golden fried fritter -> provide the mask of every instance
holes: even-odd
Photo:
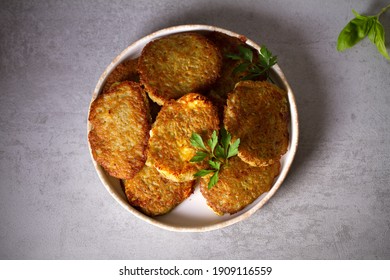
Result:
[[[219,174],[219,179],[216,185],[209,189],[208,188],[208,182],[211,175],[200,178],[200,189],[202,194],[205,198],[209,207],[218,215],[222,215],[226,213],[233,214],[241,210],[258,198],[262,193],[269,191],[274,181],[275,177],[279,174],[280,166],[280,162],[264,167],[253,167],[244,162],[238,157],[232,157]]]
[[[143,48],[139,61],[138,67],[140,75],[140,79],[151,99],[160,105],[172,99],[177,99],[188,93],[195,92],[200,92],[207,89],[219,77],[222,61],[222,57],[219,51],[213,43],[200,34],[194,33],[180,33],[157,39],[149,43]]]
[[[195,148],[190,144],[190,139],[193,132],[200,134],[203,139],[210,139],[213,130],[219,130],[219,121],[217,111],[213,104],[202,95],[194,93],[190,93],[177,100],[171,100],[164,105],[158,115],[150,133],[150,138],[148,146],[148,155],[147,164],[154,167],[165,177],[174,181],[179,182],[193,180],[193,176],[198,170],[207,166],[207,162],[197,163],[189,162],[196,152]]]
[[[114,68],[112,72],[108,76],[104,85],[103,89],[103,93],[108,91],[111,87],[120,82],[126,81],[130,81],[139,82],[138,65],[138,58],[132,59],[124,61]],[[157,104],[150,99],[149,102],[150,113],[153,121],[161,108],[162,107]]]
[[[114,68],[113,70],[108,76],[106,80],[105,84],[103,88],[103,92],[107,92],[114,83],[125,81],[133,81],[137,82],[139,81],[139,77],[137,67],[138,63],[138,59],[132,59],[123,62]]]
[[[138,83],[132,82],[123,82],[112,87],[109,91],[98,96],[91,104],[89,118],[91,129],[88,136],[93,156],[97,163],[101,165],[111,176],[123,179],[131,179],[142,167],[146,160],[146,149],[149,136],[150,124],[150,118],[148,101],[145,93]]]
[[[153,167],[144,166],[139,173],[138,172],[132,180],[124,180],[125,193],[130,204],[138,209],[147,215],[152,216],[162,215],[170,211],[192,194],[195,185],[195,181],[182,182],[180,183],[169,180],[165,178]]]
[[[289,135],[288,128],[290,116],[287,93],[275,85],[265,81],[244,81],[238,83],[235,88],[229,95],[224,116],[224,124],[227,130],[232,134],[233,140],[239,138],[241,141],[239,148],[238,156],[244,161],[253,166],[265,166],[277,162],[288,149],[289,139]]]

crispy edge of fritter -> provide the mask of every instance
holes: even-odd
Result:
[[[196,181],[178,182],[174,182],[163,177],[154,167],[145,166],[135,176],[132,180],[122,180],[126,196],[130,205],[147,215],[152,217],[155,216],[163,215],[171,211],[189,197],[193,192]]]
[[[229,167],[222,169],[219,174],[219,179],[216,185],[209,189],[208,188],[208,181],[212,174],[209,175],[200,179],[200,191],[206,200],[207,204],[213,212],[220,216],[227,214],[234,214],[240,211],[252,203],[264,193],[269,191],[271,189],[275,179],[279,175],[280,169],[280,161],[265,167],[253,167],[243,161],[238,157],[229,158]]]
[[[139,84],[135,82],[124,81],[114,86],[107,92],[101,94],[91,103],[89,115],[88,119],[90,123],[91,128],[88,134],[88,138],[90,145],[92,154],[94,159],[110,176],[121,179],[130,179],[144,166],[146,159],[146,151],[149,138],[149,133],[151,125],[151,119],[148,101],[146,94]],[[112,168],[111,165],[112,155],[102,156],[97,155],[97,151],[101,145],[105,140],[98,136],[97,130],[101,129],[98,120],[98,108],[105,103],[104,98],[117,94],[117,88],[123,86],[128,86],[131,90],[136,92],[141,105],[140,109],[141,113],[145,115],[145,123],[142,124],[142,131],[145,136],[143,139],[139,139],[139,143],[143,148],[142,152],[144,157],[135,160],[138,164],[134,166],[130,164],[126,166],[119,165],[119,168]],[[134,98],[133,94],[129,97]]]
[[[150,42],[143,48],[138,63],[138,70],[140,77],[140,81],[145,88],[150,98],[159,105],[163,105],[171,99],[177,99],[191,92],[198,92],[202,93],[208,90],[215,81],[219,78],[222,65],[222,55],[220,51],[213,42],[201,34],[194,32],[183,32],[162,37]],[[147,59],[155,58],[156,54],[152,49],[153,44],[161,43],[162,40],[176,37],[182,35],[191,35],[199,42],[195,45],[201,46],[203,44],[208,51],[204,53],[204,57],[216,56],[215,57],[217,61],[215,67],[211,73],[214,75],[208,75],[202,85],[191,88],[188,92],[184,92],[176,96],[171,96],[176,94],[165,90],[163,90],[156,85],[150,85],[156,81],[152,81],[160,79],[161,74],[154,78],[150,77],[150,74],[147,68],[147,64],[143,62]],[[154,61],[153,65],[164,63],[164,61],[160,61],[157,56],[157,61]],[[167,80],[161,80],[157,83],[165,83]],[[177,81],[177,84],[182,83],[183,79]],[[210,59],[201,61],[207,61],[204,63],[209,63]],[[190,53],[187,57],[191,57]],[[162,55],[162,59],[166,58]],[[204,73],[200,74],[204,76]]]
[[[172,100],[168,102],[164,105],[159,113],[151,131],[148,147],[148,158],[146,164],[150,166],[154,166],[164,177],[173,181],[178,182],[189,181],[194,179],[194,174],[200,169],[207,167],[207,162],[201,162],[197,163],[188,161],[196,154],[196,149],[190,143],[190,139],[193,132],[200,134],[203,139],[210,139],[213,130],[219,130],[219,121],[217,109],[209,99],[202,95],[197,93],[190,93],[185,95],[176,101]],[[177,121],[178,115],[180,111],[194,106],[198,102],[202,102],[203,106],[202,110],[204,118],[197,120],[193,118],[187,120],[193,125],[197,123],[197,127],[193,129],[185,127],[187,134],[184,139],[171,136],[175,139],[170,139],[164,135],[156,135],[156,130],[160,130],[160,126],[167,126],[166,122]],[[180,156],[176,143],[181,140],[186,145],[182,147],[190,155],[187,161],[177,161]],[[162,147],[161,152],[155,152],[156,147]],[[171,146],[170,140],[175,141],[175,145]],[[179,125],[180,129],[183,130],[184,125]],[[174,114],[176,119],[171,118]],[[166,143],[169,145],[164,145]]]
[[[287,152],[289,143],[289,133],[288,128],[290,116],[287,93],[282,89],[275,85],[266,81],[244,81],[237,83],[235,89],[229,94],[224,114],[224,124],[226,128],[232,135],[233,139],[240,138],[241,141],[239,149],[238,156],[245,162],[251,165],[260,167],[269,165],[279,161],[282,156]],[[240,114],[242,106],[248,105],[243,102],[240,90],[239,89],[247,85],[264,89],[261,96],[262,99],[266,98],[271,101],[273,106],[270,110],[275,111],[275,108],[279,110],[278,114],[274,114],[280,117],[279,124],[281,126],[276,134],[278,136],[279,148],[276,152],[270,155],[261,155],[255,154],[253,150],[248,147],[249,143],[249,139],[269,139],[270,135],[257,135],[264,131],[260,129],[256,129],[256,125],[261,123],[260,119],[255,123],[249,124],[247,123],[249,118],[247,116]],[[237,108],[237,105],[231,105],[234,103],[239,104],[240,108]],[[286,99],[286,104],[282,104],[283,99]],[[262,112],[257,112],[259,117]],[[261,103],[259,99],[256,105]],[[272,140],[276,140],[276,136],[272,138]],[[269,94],[269,96],[264,96],[264,94]],[[254,102],[252,98],[250,102]],[[258,140],[260,148],[260,140]],[[267,148],[267,152],[271,151]]]
[[[139,57],[134,59],[129,59],[123,62],[116,66],[113,70],[108,76],[104,85],[102,92],[104,93],[110,90],[110,88],[121,82],[126,81],[130,81],[139,83],[138,64]],[[158,113],[161,108],[161,106],[156,103],[146,94],[148,101],[149,106],[150,114],[152,118],[152,121],[154,121]]]
[[[116,66],[110,74],[108,75],[102,91],[103,93],[108,91],[112,85],[116,83],[126,81],[130,81],[139,82],[138,67],[138,58],[134,59],[130,59],[123,62]]]

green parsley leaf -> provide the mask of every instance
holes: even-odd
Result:
[[[215,152],[216,157],[219,158],[223,158],[221,159],[225,158],[224,148],[220,145],[217,145]]]
[[[226,57],[234,60],[241,60],[242,59],[240,55],[232,54],[227,54]]]
[[[242,63],[235,68],[234,69],[232,73],[235,74],[237,74],[241,72],[245,72],[251,64],[249,63]]]
[[[216,171],[210,179],[208,185],[208,189],[210,189],[215,186],[219,179],[218,175],[219,173],[219,171]]]
[[[230,145],[227,158],[229,158],[233,156],[236,156],[238,153],[238,147],[240,143],[240,139],[238,138],[234,143]]]
[[[190,159],[190,162],[200,162],[204,160],[208,155],[208,153],[206,152],[201,151],[197,151],[195,156]]]
[[[263,75],[268,79],[272,81],[269,76],[269,71],[271,67],[275,65],[277,61],[277,56],[275,56],[263,45],[258,53],[258,58],[256,62],[254,61],[253,56],[253,50],[249,47],[247,48],[243,46],[239,46],[239,54],[227,54],[226,56],[234,60],[240,60],[243,62],[233,69],[233,74],[243,73],[247,74],[240,79],[245,80],[251,80]]]
[[[213,131],[211,138],[207,142],[207,143],[211,150],[207,150],[204,146],[203,140],[199,134],[193,133],[190,140],[191,144],[196,148],[201,150],[196,152],[196,155],[189,162],[200,162],[208,158],[208,163],[211,169],[204,169],[200,170],[194,174],[194,177],[203,177],[209,174],[214,173],[209,180],[208,187],[211,188],[218,182],[219,172],[222,168],[227,163],[227,159],[238,154],[238,147],[240,143],[240,139],[238,139],[232,144],[230,143],[232,138],[231,134],[224,128],[221,128],[220,133],[221,138],[220,141],[218,140],[217,131]]]
[[[231,136],[223,126],[221,129],[221,134],[222,138],[221,141],[222,147],[224,151],[224,156],[223,156],[226,160],[228,153],[228,149],[230,144],[231,138]]]
[[[238,47],[241,57],[245,60],[246,60],[250,62],[252,62],[253,58],[253,54],[251,49],[246,48],[242,46],[240,46]]]
[[[216,171],[214,170],[203,170],[205,169],[201,170],[195,173],[194,176],[195,177],[202,177],[214,172]]]
[[[214,130],[212,134],[211,140],[210,138],[208,141],[208,146],[210,147],[211,151],[211,153],[213,153],[216,146],[218,142],[217,132]]]
[[[195,147],[196,148],[200,148],[204,150],[207,150],[203,142],[202,137],[198,134],[194,132],[193,134],[192,132],[192,135],[190,139],[191,145]]]
[[[221,162],[209,160],[209,164],[212,168],[216,170],[220,170]]]
[[[253,80],[258,77],[262,75],[261,74],[251,73],[253,74],[249,74],[241,78],[243,81],[249,80]]]
[[[277,60],[277,56],[273,56],[271,52],[265,47],[267,46],[262,45],[259,53],[260,57],[259,58],[260,63],[264,68],[268,69],[275,65]]]

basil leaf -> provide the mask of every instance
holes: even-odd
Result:
[[[190,159],[190,162],[199,162],[204,160],[208,155],[208,153],[200,151],[197,151],[195,156]]]
[[[210,179],[208,185],[208,189],[210,189],[215,186],[218,181],[219,177],[218,179],[218,175],[219,171],[216,171],[212,177]]]
[[[364,19],[363,20],[367,17],[365,16],[363,16],[358,13],[355,9],[352,9],[352,13],[354,14],[356,18],[360,19]]]
[[[389,54],[387,52],[385,44],[385,32],[383,27],[381,23],[380,23],[378,19],[375,19],[374,23],[370,30],[368,34],[368,38],[369,38],[371,42],[375,44],[378,50],[385,58],[390,60]]]
[[[203,170],[205,169],[201,170],[195,173],[194,176],[195,177],[202,177],[207,175],[213,172],[215,172],[215,170]]]
[[[197,148],[201,148],[205,150],[207,150],[203,142],[202,138],[199,134],[195,133],[192,133],[192,135],[190,139],[190,142],[193,147]]]
[[[238,154],[238,147],[240,143],[240,139],[238,138],[234,143],[230,145],[228,153],[228,156],[227,157],[229,158]]]
[[[340,33],[338,38],[337,45],[337,50],[342,51],[353,46],[359,42],[366,37],[369,32],[372,25],[376,17],[368,17],[359,15],[359,16],[351,20],[343,29]]]

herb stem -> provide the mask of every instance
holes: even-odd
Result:
[[[390,4],[386,6],[387,7],[382,8],[380,12],[376,15],[377,17],[378,18],[389,9],[390,9]]]

